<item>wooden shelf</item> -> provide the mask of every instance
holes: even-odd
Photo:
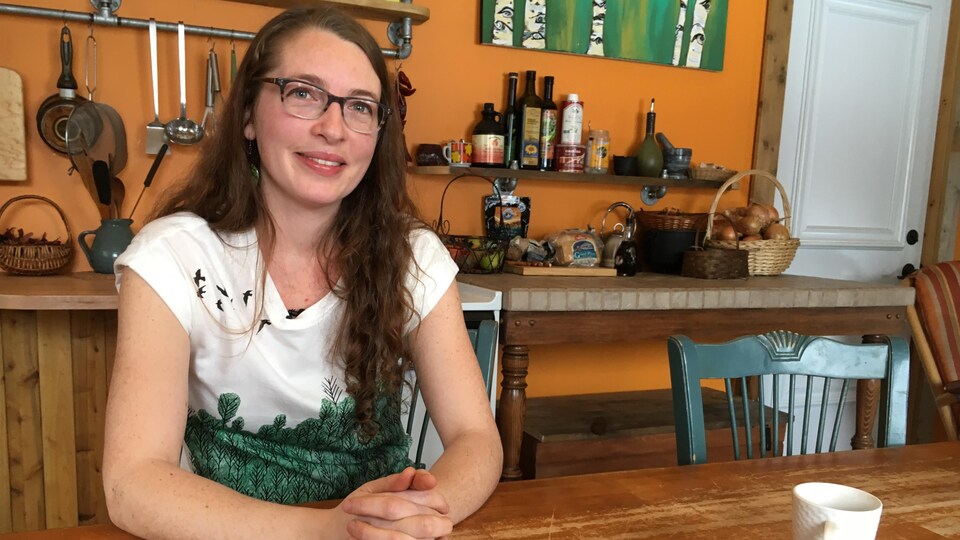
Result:
[[[621,175],[522,170],[503,168],[471,167],[439,166],[416,166],[409,169],[412,174],[427,175],[475,175],[493,178],[503,177],[508,178],[602,184],[616,184],[636,186],[663,186],[681,188],[703,188],[717,190],[724,182],[687,179],[679,179],[655,177],[621,176]],[[734,184],[733,189],[738,188]]]
[[[429,9],[423,6],[399,2],[383,0],[233,0],[231,1],[285,9],[310,7],[322,4],[329,4],[338,6],[348,13],[360,18],[391,22],[401,18],[410,17],[412,24],[420,24],[429,20]]]

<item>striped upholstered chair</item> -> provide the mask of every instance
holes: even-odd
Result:
[[[958,440],[958,409],[960,405],[960,261],[950,261],[924,267],[910,277],[910,281],[916,290],[915,306],[908,306],[908,319],[910,323],[917,352],[932,389],[940,416],[949,440]]]

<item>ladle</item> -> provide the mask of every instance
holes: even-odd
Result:
[[[204,137],[204,131],[200,125],[186,117],[185,48],[184,23],[180,20],[178,27],[179,66],[180,84],[180,117],[168,122],[165,127],[165,133],[170,141],[179,144],[187,145],[199,142]]]

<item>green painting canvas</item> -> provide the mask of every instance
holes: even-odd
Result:
[[[537,50],[571,53],[656,63],[675,66],[720,71],[723,66],[728,0],[481,0],[481,43]]]

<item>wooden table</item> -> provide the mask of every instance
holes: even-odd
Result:
[[[861,335],[870,342],[882,335],[909,335],[905,307],[913,303],[914,290],[891,285],[795,276],[755,277],[744,280],[706,280],[659,274],[643,274],[632,277],[553,277],[506,274],[460,275],[459,281],[503,292],[500,340],[504,346],[501,367],[503,378],[497,420],[504,449],[503,480],[520,480],[519,455],[524,428],[526,379],[530,345],[569,343],[602,343],[664,338],[673,334],[685,334],[702,341],[723,341],[742,335],[783,329],[811,335]],[[879,386],[875,380],[858,384],[858,419],[853,448],[873,448],[872,432]]]
[[[859,487],[879,497],[884,505],[877,539],[917,540],[960,537],[960,441],[881,449],[620,472],[501,483],[489,501],[478,512],[457,526],[452,537],[467,540],[518,539],[526,540],[582,538],[606,539],[685,538],[787,539],[791,537],[791,489],[795,484],[811,481],[829,481]],[[116,540],[133,538],[109,524],[2,536],[3,540]]]

